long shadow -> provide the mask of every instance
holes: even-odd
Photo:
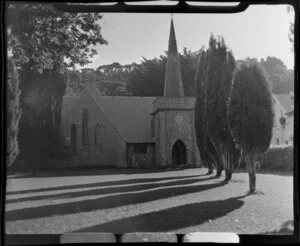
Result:
[[[173,171],[179,171],[194,168],[192,167],[168,168],[146,169],[132,169],[124,168],[126,169],[116,168],[112,168],[108,166],[88,166],[90,168],[87,170],[87,166],[84,166],[80,167],[62,168],[58,170],[50,169],[41,169],[39,173],[35,174],[24,173],[17,176],[9,175],[8,178],[16,179],[23,178],[30,178],[49,177],[53,177],[76,176],[83,176],[87,175],[96,176],[94,175],[101,176],[119,174],[137,174],[146,173],[144,174],[153,173],[159,173]]]
[[[188,227],[200,225],[210,220],[213,220],[224,216],[233,211],[242,207],[244,203],[241,199],[246,196],[239,196],[223,200],[222,200],[188,204],[145,214],[143,214],[106,223],[85,228],[75,231],[78,232],[111,232],[121,234],[119,233],[134,232],[162,232],[172,230],[182,229]]]
[[[94,199],[90,199],[81,201],[58,204],[48,205],[36,207],[19,209],[5,212],[5,219],[8,221],[22,220],[29,219],[46,217],[53,216],[71,214],[75,214],[79,212],[87,212],[95,210],[104,209],[114,208],[127,205],[139,204],[156,200],[198,192],[219,187],[225,185],[224,181],[216,183],[210,184],[197,185],[180,187],[174,187],[140,193],[130,193],[119,195],[105,197]],[[177,183],[180,185],[180,182]]]
[[[192,175],[188,176],[179,176],[173,177],[153,178],[146,178],[130,179],[113,181],[109,181],[93,183],[83,184],[72,185],[62,186],[44,188],[40,188],[27,190],[9,191],[6,192],[7,195],[25,194],[30,193],[38,192],[53,191],[64,190],[68,189],[89,188],[101,186],[113,186],[131,184],[137,183],[156,182],[167,180],[180,179],[190,178],[197,177],[206,176],[204,175]]]
[[[207,177],[209,178],[197,179],[189,179],[177,180],[165,183],[159,183],[139,185],[119,187],[105,188],[96,189],[80,191],[70,192],[66,192],[58,194],[44,195],[35,196],[19,198],[9,199],[6,200],[6,204],[20,202],[35,201],[45,199],[75,198],[76,197],[87,196],[98,195],[118,193],[122,192],[147,190],[155,188],[171,186],[178,185],[184,185],[214,179],[214,177]]]

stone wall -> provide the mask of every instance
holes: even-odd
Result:
[[[152,168],[152,166],[151,159],[150,159],[148,154],[136,154],[133,156],[133,160],[132,163],[133,161],[132,167],[135,168],[142,168],[140,169],[148,168]]]
[[[154,111],[155,134],[156,146],[156,163],[160,166],[168,166],[172,164],[172,149],[177,140],[181,140],[184,144],[186,148],[187,164],[194,166],[200,166],[201,163],[196,141],[194,126],[194,106],[195,98],[159,98],[154,103]]]
[[[78,166],[84,166],[127,167],[126,152],[126,144],[125,140],[119,131],[109,120],[102,110],[87,92],[84,92],[70,111],[66,113],[62,120],[62,128],[61,126],[62,133],[68,142],[70,142],[71,136],[71,128],[72,124],[76,124],[77,134],[77,155],[73,165]],[[88,123],[88,145],[83,145],[82,140],[82,116],[84,108],[88,109],[89,118]],[[98,123],[101,126],[97,137],[97,142],[95,142],[95,128]]]

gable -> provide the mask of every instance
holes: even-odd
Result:
[[[94,90],[86,89],[86,90],[90,96],[94,99],[95,102],[102,110],[111,123],[116,127],[125,138],[127,142],[136,143],[140,143],[153,142],[151,139],[151,121],[152,117],[151,113],[153,108],[152,103],[157,97],[137,97],[115,96],[103,96]]]
[[[75,95],[65,95],[64,97],[63,95],[62,102],[62,110],[61,115],[62,113],[62,118],[64,118],[70,110],[74,107],[76,102],[78,101],[80,97],[79,97]]]
[[[293,108],[294,103],[292,99],[291,100],[291,95],[289,94],[274,94],[274,95],[280,104],[283,108],[285,112],[290,112]]]
[[[136,143],[147,142],[151,142],[151,135],[152,103],[155,97],[119,97],[101,96],[96,98],[97,104],[102,108],[104,112],[113,124],[117,127],[127,140],[129,142]]]

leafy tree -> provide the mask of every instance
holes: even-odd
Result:
[[[269,85],[266,77],[262,70],[257,64],[253,63],[248,66],[243,64],[237,72],[235,76],[229,100],[228,121],[231,133],[237,148],[241,150],[241,159],[245,161],[248,168],[250,193],[255,192],[255,182],[256,178],[255,174],[256,168],[256,162],[258,154],[265,152],[269,147],[272,136],[273,118],[273,114],[272,97]]]
[[[179,54],[180,60],[180,64],[181,68],[183,85],[184,89],[184,95],[187,96],[195,96],[196,94],[195,82],[195,78],[197,66],[197,62],[198,54],[197,52],[193,52],[185,47],[183,50],[182,54]]]
[[[139,96],[162,96],[164,91],[164,85],[165,75],[166,63],[167,61],[166,56],[161,56],[151,60],[144,58],[141,64],[135,66],[130,75],[128,83],[128,88],[132,95]]]
[[[260,63],[265,70],[268,78],[271,83],[272,87],[272,92],[276,94],[290,93],[290,91],[294,91],[294,83],[293,72],[292,70],[288,70],[285,64],[279,59],[275,57],[267,57],[265,61],[263,58],[260,62]]]
[[[211,141],[220,157],[225,169],[225,174],[226,176],[225,181],[230,181],[233,169],[237,165],[240,153],[235,147],[227,122],[227,102],[232,84],[235,66],[235,60],[232,54],[228,49],[223,38],[219,37],[217,40],[212,34],[209,41],[208,58],[208,66],[206,78],[206,104],[205,108],[206,114],[206,125],[207,133]]]
[[[22,112],[20,106],[20,96],[21,92],[19,88],[19,80],[17,70],[12,60],[8,58],[7,67],[8,74],[7,87],[7,166],[11,166],[19,153],[18,137],[19,127],[19,122]]]
[[[160,57],[152,59],[143,58],[141,64],[135,64],[129,74],[127,82],[129,91],[134,95],[139,96],[162,96],[164,92],[164,88],[166,68],[167,59],[166,55],[161,55]],[[196,72],[197,64],[197,52],[193,52],[184,47],[182,54],[179,54],[180,66],[181,66],[182,78],[185,96],[195,96],[195,92],[194,81]]]
[[[246,58],[245,60],[241,60],[237,61],[237,68],[243,63],[247,64],[258,63],[263,67],[266,73],[266,75],[271,86],[272,92],[276,94],[286,94],[291,92],[289,91],[294,91],[294,71],[291,69],[287,69],[287,68],[283,61],[275,57],[269,57],[269,55],[266,59],[262,59],[259,61],[255,58]]]
[[[53,147],[59,146],[59,142],[61,137],[59,132],[60,126],[61,108],[62,98],[66,85],[67,78],[66,74],[67,68],[73,68],[76,64],[83,65],[89,63],[91,58],[96,54],[96,50],[91,47],[94,45],[107,43],[102,37],[99,22],[103,16],[97,13],[70,13],[57,11],[49,4],[35,4],[13,3],[7,5],[7,29],[8,51],[12,54],[12,58],[18,67],[20,72],[21,104],[23,111],[22,118],[20,122],[20,133],[22,141],[20,141],[21,152],[25,153],[25,156],[37,156],[34,161],[27,158],[26,163],[37,163],[33,166],[36,168],[38,163],[43,162],[48,151]],[[25,150],[30,144],[35,144],[32,148]]]

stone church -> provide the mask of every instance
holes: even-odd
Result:
[[[79,96],[68,93],[63,97],[62,120],[62,132],[73,153],[72,161],[67,165],[78,166],[89,166],[135,168],[154,168],[181,165],[190,166],[200,166],[201,162],[196,143],[194,127],[194,97],[185,97],[183,86],[173,20],[171,21],[164,90],[164,95],[160,97],[101,96],[96,90],[88,88]]]
[[[95,90],[88,88],[78,97],[70,92],[63,97],[62,118],[62,132],[70,147],[73,155],[72,160],[56,163],[51,167],[72,166],[89,166],[135,168],[154,168],[181,165],[193,167],[202,166],[196,142],[194,126],[194,97],[185,97],[184,92],[173,21],[171,21],[164,90],[164,96],[158,97],[102,96]],[[293,144],[293,129],[294,101],[293,94],[273,94],[273,102],[275,115],[271,145]]]

